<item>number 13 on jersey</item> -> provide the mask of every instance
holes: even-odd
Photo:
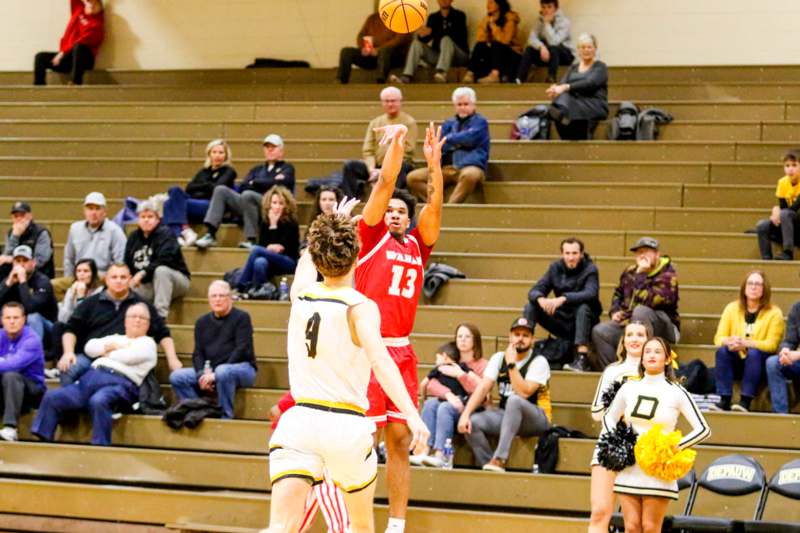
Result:
[[[414,268],[407,268],[401,265],[392,265],[392,279],[388,291],[389,295],[396,296],[401,296],[408,299],[412,299],[415,295],[415,283],[419,272]]]

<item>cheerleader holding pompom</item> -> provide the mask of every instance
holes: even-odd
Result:
[[[622,416],[629,432],[631,428],[638,437],[635,446],[635,463],[618,473],[614,485],[614,492],[620,495],[626,533],[657,533],[661,531],[669,500],[678,498],[677,480],[691,470],[696,452],[688,449],[708,438],[711,432],[705,419],[687,391],[677,382],[672,365],[671,349],[665,340],[656,336],[645,343],[639,370],[640,380],[626,382],[619,390],[603,418],[603,434],[620,433],[617,424]],[[675,430],[680,414],[686,418],[692,429],[685,437]],[[601,452],[600,462],[603,463],[605,453]],[[610,453],[612,457],[625,455]],[[609,447],[603,451],[613,450]]]
[[[650,327],[641,322],[631,322],[625,328],[617,351],[618,361],[606,367],[600,379],[591,408],[593,420],[601,421],[611,402],[625,379],[633,377],[638,379],[640,362],[644,345],[652,333]],[[600,465],[598,458],[598,449],[596,446],[591,463],[591,513],[589,533],[607,533],[610,520],[613,513],[614,499],[613,487],[617,472]]]

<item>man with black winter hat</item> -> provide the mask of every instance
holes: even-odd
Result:
[[[599,290],[598,269],[584,249],[584,243],[579,239],[572,237],[561,241],[561,259],[552,263],[543,277],[539,279],[527,295],[529,300],[524,309],[524,315],[535,324],[539,324],[556,337],[573,341],[575,346],[576,358],[574,363],[564,365],[565,369],[579,371],[590,371],[590,363],[587,359],[593,326],[597,323],[602,312],[602,306],[599,299]],[[548,297],[552,291],[554,297]]]

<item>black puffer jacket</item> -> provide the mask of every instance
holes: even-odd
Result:
[[[551,292],[557,297],[562,296],[566,297],[566,305],[572,307],[585,303],[589,304],[594,315],[599,317],[602,313],[602,307],[599,297],[599,282],[598,269],[587,253],[574,269],[568,269],[563,260],[559,259],[551,264],[543,277],[539,279],[530,291],[528,297],[531,302],[535,302],[540,297],[548,297]]]

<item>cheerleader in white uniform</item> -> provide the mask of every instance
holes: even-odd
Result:
[[[631,322],[626,326],[617,352],[618,361],[606,367],[599,381],[591,408],[592,418],[597,421],[601,421],[605,413],[606,407],[603,401],[604,393],[616,383],[621,383],[628,378],[633,377],[638,378],[642,351],[645,343],[652,334],[650,327],[641,322]],[[588,533],[607,533],[610,520],[613,513],[614,497],[613,487],[617,473],[601,466],[597,458],[598,451],[596,446],[591,461],[591,515]]]
[[[711,432],[705,419],[687,391],[677,383],[671,364],[671,351],[667,342],[657,336],[649,340],[644,347],[640,368],[640,380],[626,382],[620,389],[603,418],[604,431],[613,431],[621,415],[641,438],[654,424],[660,424],[665,433],[675,431],[680,414],[686,418],[692,429],[677,445],[679,450],[698,444],[709,437]],[[660,533],[669,500],[678,498],[677,481],[669,481],[646,474],[637,463],[618,473],[613,490],[620,495],[626,532]]]

